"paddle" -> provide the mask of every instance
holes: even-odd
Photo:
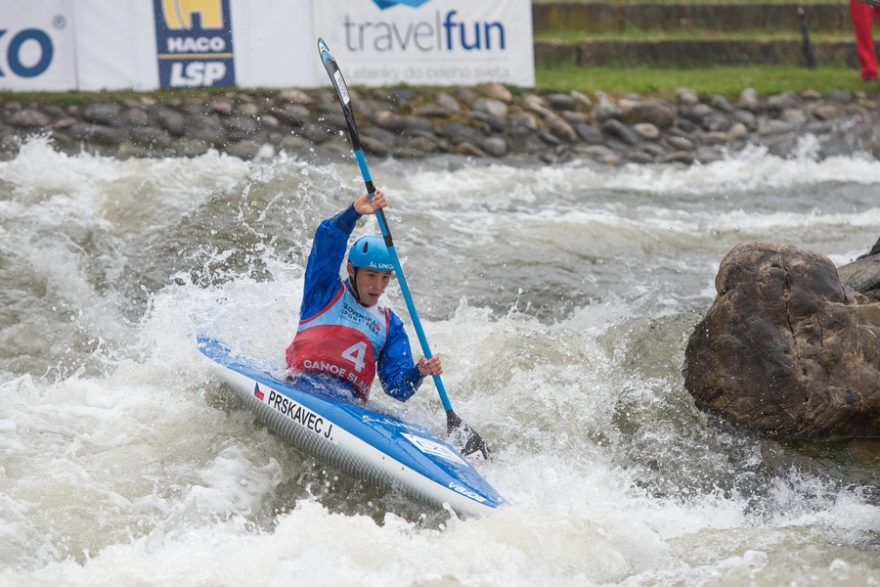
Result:
[[[348,90],[340,70],[323,39],[318,38],[318,48],[321,59],[333,85],[342,108],[351,142],[366,188],[371,200],[376,190],[361,145],[357,126]],[[483,439],[454,412],[440,375],[432,375],[433,379],[447,416],[447,431],[451,436],[453,442],[465,456],[479,452],[484,458],[488,458],[488,450]],[[393,243],[384,212],[380,209],[377,213],[377,219],[396,274],[408,310],[418,337],[422,351],[426,358],[430,359],[432,355]]]

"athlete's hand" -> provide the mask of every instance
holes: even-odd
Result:
[[[354,202],[355,211],[363,215],[372,214],[376,214],[380,209],[384,208],[387,204],[384,193],[380,190],[375,191],[371,202],[368,192],[361,194]]]
[[[442,366],[440,356],[435,356],[430,359],[427,359],[423,357],[419,359],[417,366],[418,370],[422,377],[425,377],[429,375],[438,375],[442,374]]]

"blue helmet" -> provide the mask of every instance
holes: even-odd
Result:
[[[394,270],[390,255],[382,237],[376,236],[362,236],[355,241],[350,250],[348,258],[354,268],[358,268],[369,269],[377,271],[388,271],[390,272]]]

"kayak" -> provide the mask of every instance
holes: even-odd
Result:
[[[454,446],[423,427],[406,422],[396,416],[374,410],[359,402],[348,401],[338,396],[307,391],[261,367],[253,359],[233,354],[225,344],[212,338],[198,337],[198,348],[211,362],[214,370],[236,393],[250,410],[274,432],[301,452],[362,479],[398,490],[412,498],[439,506],[446,504],[462,516],[484,516],[506,502]]]

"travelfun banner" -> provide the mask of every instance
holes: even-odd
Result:
[[[491,81],[526,87],[534,86],[534,66],[530,0],[322,0],[313,3],[314,35],[323,37],[338,61],[348,84],[389,85],[404,83],[412,85],[472,85]]]
[[[0,88],[24,91],[59,91],[76,87],[75,44],[72,0],[29,0],[0,2]]]

